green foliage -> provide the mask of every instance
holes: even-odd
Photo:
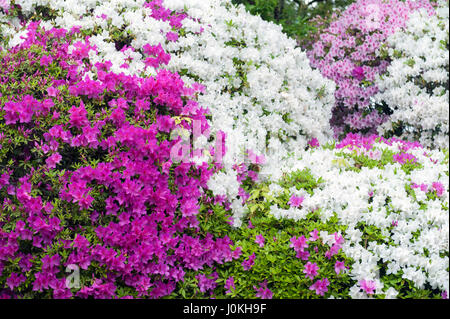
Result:
[[[296,38],[298,42],[302,43],[309,34],[317,30],[316,26],[312,19],[318,16],[326,19],[336,10],[341,9],[355,1],[353,0],[333,0],[331,1],[319,0],[233,0],[232,1],[235,5],[243,4],[250,13],[261,16],[262,19],[273,22],[282,26],[285,33],[289,36]]]
[[[204,273],[208,275],[215,271],[219,276],[216,281],[218,285],[214,292],[214,298],[241,298],[252,299],[256,298],[256,290],[263,281],[267,279],[267,287],[273,292],[273,298],[296,298],[309,299],[324,298],[308,288],[319,279],[327,278],[330,282],[325,298],[332,296],[336,298],[348,298],[349,288],[355,284],[347,273],[336,274],[334,267],[336,260],[343,261],[347,267],[353,262],[340,251],[329,259],[324,254],[331,248],[321,241],[309,241],[307,250],[311,253],[308,261],[317,264],[319,268],[317,276],[312,280],[306,277],[303,271],[307,262],[297,257],[294,249],[290,247],[291,243],[290,238],[304,236],[308,239],[312,230],[325,231],[331,234],[337,232],[344,233],[346,226],[337,224],[337,218],[333,217],[326,223],[321,222],[318,216],[318,211],[309,213],[305,219],[298,221],[286,219],[278,219],[270,214],[270,207],[275,204],[283,208],[289,207],[288,203],[290,195],[286,189],[292,187],[311,191],[320,185],[321,180],[315,179],[307,169],[286,176],[280,183],[286,191],[276,197],[269,195],[269,188],[267,184],[254,185],[248,202],[248,213],[243,226],[235,229],[226,223],[228,217],[227,212],[222,205],[212,205],[208,208],[203,206],[203,212],[199,218],[201,231],[210,233],[215,236],[222,236],[226,233],[235,244],[235,248],[240,247],[242,251],[241,258],[213,268],[205,269]],[[170,297],[197,298],[206,297],[199,291],[197,279],[191,273],[177,290],[178,294]],[[253,266],[248,270],[244,270],[242,262],[254,253],[256,257]],[[224,285],[228,277],[233,277],[236,289],[227,294]],[[265,238],[264,246],[260,247],[255,240],[257,235],[261,235]]]

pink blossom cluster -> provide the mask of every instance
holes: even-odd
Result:
[[[334,15],[334,20],[325,28],[321,32],[318,39],[307,53],[313,67],[318,68],[324,76],[335,81],[337,88],[335,94],[336,101],[331,121],[336,138],[349,132],[362,132],[370,134],[376,133],[376,128],[388,119],[388,114],[372,107],[370,99],[379,90],[374,83],[376,75],[383,73],[389,64],[388,60],[379,55],[378,50],[384,44],[385,40],[397,30],[404,27],[411,12],[420,8],[425,8],[430,15],[434,14],[433,5],[427,0],[414,1],[410,0],[359,0],[352,4],[340,15]]]
[[[378,142],[381,142],[392,147],[393,143],[399,143],[399,147],[402,152],[406,152],[412,149],[423,148],[421,144],[416,141],[412,142],[399,139],[394,137],[387,139],[383,137],[375,135],[365,136],[358,134],[350,133],[336,145],[336,149],[349,148],[347,149],[353,150],[361,148],[367,150],[372,149],[374,144]]]
[[[308,239],[303,235],[299,237],[292,237],[290,240],[290,247],[294,249],[297,253],[296,257],[304,261],[307,261],[302,272],[305,274],[305,277],[312,281],[319,275],[320,266],[315,262],[310,261],[311,254],[306,248],[310,248],[310,244],[315,242],[322,246],[323,244],[319,236],[319,230],[315,229],[309,233],[310,237]],[[344,242],[342,235],[338,233],[334,233],[334,240],[329,248],[325,253],[324,256],[329,259],[338,254],[341,249]],[[315,291],[317,295],[324,296],[324,293],[328,291],[328,287],[330,283],[328,278],[325,277],[314,282],[309,288],[310,290]],[[337,260],[335,262],[334,269],[337,275],[344,271],[346,262]],[[318,254],[318,246],[314,245],[314,251]]]
[[[254,286],[253,288],[257,291],[256,296],[262,299],[272,299],[273,295],[272,291],[267,287],[268,283],[266,279],[264,282],[260,283],[259,282],[259,287]]]
[[[437,196],[440,197],[444,194],[445,190],[445,189],[444,185],[440,182],[433,182],[432,185],[428,185],[424,183],[420,184],[421,185],[414,183],[411,184],[411,188],[415,189],[419,188],[422,191],[426,193],[429,191],[435,191]]]
[[[170,9],[166,9],[163,4],[163,0],[154,0],[144,3],[144,7],[152,9],[151,17],[157,20],[165,21],[169,21],[170,26],[176,29],[180,29],[182,26],[182,21],[189,16],[184,13],[173,13]]]
[[[350,150],[356,150],[360,154],[364,154],[373,159],[378,159],[382,156],[380,151],[373,152],[372,150],[374,143],[381,142],[387,145],[391,146],[395,143],[397,143],[400,150],[400,153],[393,154],[392,160],[403,165],[417,163],[417,157],[407,151],[424,148],[422,146],[418,141],[411,142],[403,140],[393,137],[389,139],[375,135],[363,136],[359,134],[349,133],[341,142],[336,145],[336,149],[348,148]],[[437,162],[431,158],[430,159],[433,163]]]
[[[372,280],[360,280],[359,285],[360,283],[360,287],[366,294],[371,295],[373,295],[374,294],[376,289],[376,285],[374,281]]]
[[[14,84],[6,76],[11,69],[23,62],[39,63],[47,69],[52,64],[60,66],[68,75],[60,78],[48,78],[41,74],[34,74],[34,78],[42,78],[43,96],[27,95],[27,76],[23,78],[23,93],[12,96],[1,108],[4,113],[0,120],[5,125],[34,138],[34,151],[43,154],[43,162],[25,147],[23,158],[33,165],[18,178],[19,166],[15,165],[0,172],[0,189],[3,199],[2,210],[16,213],[3,215],[0,224],[0,278],[6,278],[0,293],[3,297],[20,295],[19,291],[51,292],[54,298],[69,298],[75,296],[83,298],[116,298],[118,284],[133,288],[140,297],[157,298],[171,294],[188,271],[197,271],[239,258],[238,250],[232,251],[229,237],[215,238],[209,234],[205,236],[196,235],[200,230],[197,218],[201,201],[208,202],[202,190],[217,167],[206,164],[183,163],[173,164],[171,158],[171,149],[179,140],[169,140],[169,133],[178,127],[192,131],[191,122],[184,120],[177,124],[171,116],[184,116],[201,123],[202,131],[208,128],[206,117],[207,110],[200,107],[193,97],[197,91],[186,87],[178,74],[163,70],[153,77],[143,78],[110,72],[111,63],[97,63],[95,67],[86,62],[90,50],[96,50],[79,41],[70,54],[71,34],[78,31],[63,32],[59,29],[45,30],[39,27],[39,23],[31,23],[24,43],[15,47],[0,61],[3,83]],[[90,274],[91,279],[76,292],[66,286],[63,268],[75,264],[85,273]],[[70,166],[74,149],[85,154],[93,153],[102,154],[95,165],[87,162],[75,169]],[[13,61],[13,54],[29,49],[33,46],[41,47],[45,58],[30,54],[22,60]],[[165,64],[170,57],[158,47],[147,47],[147,53],[155,56],[152,63]],[[70,224],[62,217],[65,213],[89,216],[89,224]],[[215,286],[215,279],[197,274],[201,292],[211,291]],[[30,271],[31,287],[25,287],[25,279],[20,273]],[[18,260],[17,270],[9,273],[11,260]],[[66,101],[62,96],[68,92],[72,105],[64,109]],[[87,71],[95,72],[94,80],[86,75]],[[50,177],[56,173],[59,177],[52,182]],[[34,179],[34,174],[40,174],[40,182]],[[46,123],[48,129],[41,128],[41,123]],[[56,252],[52,247],[61,247]],[[4,136],[2,144],[9,138]],[[19,158],[13,159],[18,165]]]

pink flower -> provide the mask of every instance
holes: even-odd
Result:
[[[362,289],[369,295],[374,294],[376,287],[375,282],[371,280],[365,281],[367,280],[362,280],[359,282],[361,289]]]
[[[48,96],[55,97],[57,96],[57,94],[59,91],[53,87],[51,87],[47,88],[47,90]]]
[[[226,280],[225,284],[224,288],[225,286],[226,291],[225,293],[227,294],[232,293],[232,290],[235,290],[235,286],[234,277],[230,276],[232,277],[230,277]]]
[[[48,168],[53,169],[57,166],[55,165],[60,162],[62,158],[62,157],[59,153],[55,153],[50,156],[50,157],[46,159],[46,163]]]
[[[242,262],[243,269],[247,271],[251,269],[254,264],[254,261],[256,257],[254,252],[252,255],[250,255],[248,259]]]
[[[309,146],[313,148],[317,147],[321,146],[320,145],[317,138],[312,138],[308,143]]]
[[[45,55],[41,57],[40,62],[41,65],[48,66],[53,60],[54,59],[50,56],[47,56]]]
[[[217,284],[215,280],[216,280],[218,276],[217,273],[213,273],[211,276],[212,276],[212,278],[208,278],[205,274],[200,274],[195,277],[198,281],[198,288],[199,286],[201,292],[205,292],[209,290],[214,290]]]
[[[242,249],[239,245],[235,250],[231,252],[231,257],[235,259],[237,259],[241,256],[242,252]]]
[[[328,291],[328,289],[327,287],[330,283],[328,279],[326,278],[324,278],[324,279],[316,281],[313,285],[309,287],[309,290],[315,290],[316,294],[319,295],[324,296],[324,293]]]
[[[167,40],[170,41],[174,42],[178,40],[179,37],[177,33],[172,32],[168,32],[166,35]]]
[[[261,156],[256,155],[251,149],[247,150],[247,154],[249,161],[253,164],[260,165],[265,164],[265,162],[266,160],[264,155],[259,155]]]
[[[358,80],[360,81],[364,79],[364,71],[362,67],[358,66],[359,67],[355,67],[352,72],[352,76]]]
[[[265,239],[263,236],[264,235],[259,234],[261,235],[257,235],[255,241],[261,248],[264,247]]]
[[[335,266],[334,266],[336,274],[339,275],[339,273],[345,269],[345,262],[336,261]]]
[[[307,243],[307,239],[303,235],[297,239],[295,236],[290,239],[291,242],[290,247],[294,249],[297,253],[296,257],[301,259],[304,260],[308,260],[310,253],[307,251],[305,251],[305,248],[309,247]]]
[[[269,288],[267,288],[267,280],[263,281],[265,282],[259,284],[259,288],[258,288],[255,286],[252,287],[257,291],[256,297],[258,297],[262,299],[272,299],[273,295],[273,294]]]
[[[433,189],[436,190],[436,193],[438,197],[442,196],[445,190],[444,185],[443,187],[442,183],[438,182],[433,182],[432,185]]]
[[[404,164],[409,163],[413,163],[417,162],[417,160],[415,156],[411,154],[407,153],[400,153],[398,154],[394,154],[393,156],[393,160],[403,165]]]
[[[305,237],[305,236],[302,235],[302,236],[298,238],[296,237],[295,236],[290,239],[291,242],[290,247],[297,251],[299,251],[303,250],[308,247],[307,241]]]
[[[74,106],[69,110],[70,116],[70,120],[69,122],[72,127],[80,128],[83,126],[89,125],[89,122],[87,118],[87,112],[84,105],[83,101],[80,101],[80,105],[78,108]]]
[[[344,239],[343,236],[338,233],[334,233],[335,243],[337,245],[342,245],[344,243]]]
[[[13,289],[21,285],[26,279],[24,275],[22,274],[18,274],[13,272],[10,276],[6,281],[6,283],[10,289]]]
[[[289,202],[287,203],[290,204],[292,206],[297,207],[301,206],[302,202],[303,202],[304,198],[303,196],[299,197],[294,195],[292,195]]]
[[[314,277],[318,275],[317,269],[318,271],[319,269],[319,268],[316,263],[314,263],[308,262],[305,266],[305,270],[304,268],[303,273],[307,274],[305,276],[305,277],[309,277],[312,281],[314,278]]]
[[[0,8],[2,8],[6,10],[8,10],[10,7],[10,0],[0,0]]]
[[[320,239],[318,235],[318,231],[319,230],[315,229],[311,232],[310,231],[310,235],[311,237],[307,240],[310,241],[315,241]]]

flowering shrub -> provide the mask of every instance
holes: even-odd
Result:
[[[385,138],[369,134],[394,111],[392,121],[399,117],[379,74],[387,70],[385,82],[394,77],[388,61],[394,57],[392,68],[410,51],[378,51],[385,39],[416,34],[406,18],[419,21],[429,14],[431,26],[444,15],[427,1],[362,0],[355,4],[322,32],[310,55],[323,74],[338,83],[335,106],[334,84],[309,67],[306,55],[273,24],[263,22],[225,0],[204,1],[194,0],[140,0],[82,1],[16,0],[0,2],[0,217],[0,298],[407,298],[447,298],[449,286],[448,148],[426,150],[420,143],[391,137],[387,129]],[[332,106],[336,134],[361,130],[366,136],[350,133],[340,141],[324,143],[331,135],[329,124]],[[445,121],[431,133],[424,133],[420,142],[442,143]],[[370,102],[379,85],[384,88],[382,108],[375,109]],[[416,86],[437,87],[435,71],[419,75],[433,84],[412,83]],[[435,40],[441,42],[444,33],[435,28]]]
[[[385,135],[395,135],[410,140],[419,140],[424,146],[449,148],[448,112],[449,94],[449,28],[448,1],[440,1],[435,15],[431,17],[423,10],[412,13],[404,30],[397,31],[387,39],[386,45],[382,47],[382,54],[386,54],[392,61],[386,72],[379,76],[376,81],[380,92],[374,97],[378,103],[385,103],[392,113],[389,120],[380,127],[379,132]]]
[[[197,119],[204,131],[208,128],[205,112],[193,98],[195,91],[185,86],[178,74],[160,70],[156,76],[143,78],[110,72],[110,63],[95,63],[96,71],[89,63],[89,52],[96,49],[88,43],[74,40],[78,28],[43,30],[37,22],[28,25],[26,40],[0,55],[1,97],[0,192],[3,200],[0,217],[0,297],[69,298],[75,296],[85,298],[159,297],[170,295],[186,273],[195,273],[207,266],[232,260],[231,240],[226,236],[215,238],[199,230],[197,216],[200,212],[200,203],[206,196],[203,190],[215,167],[205,162],[200,165],[190,162],[172,163],[171,151],[180,139],[170,139],[169,133],[176,128],[192,129],[190,122]],[[64,270],[81,267],[80,289],[69,289]],[[87,72],[93,72],[96,76],[91,79]],[[165,63],[162,57],[157,63]]]
[[[335,245],[336,239],[332,233],[341,232],[343,240],[338,247],[330,248],[327,257],[333,256],[334,252],[342,253],[337,260],[331,259],[328,267],[345,257],[349,279],[346,283],[349,290],[340,295],[330,290],[325,296],[361,298],[374,297],[422,298],[439,297],[448,292],[449,274],[448,244],[449,236],[449,216],[448,151],[426,150],[418,143],[405,142],[394,138],[387,140],[378,136],[362,137],[351,134],[338,144],[312,148],[300,158],[292,158],[286,170],[279,173],[280,179],[267,184],[262,184],[251,192],[248,215],[252,217],[252,212],[262,212],[275,218],[281,223],[291,220],[295,222],[291,229],[317,228],[324,243]],[[328,278],[332,286],[341,284],[339,278]],[[300,205],[292,205],[292,197],[303,198]],[[308,268],[304,262],[297,269],[297,274]],[[298,257],[302,257],[302,249],[297,249]],[[321,263],[310,260],[321,268]],[[299,247],[309,244],[304,241]]]
[[[325,77],[332,79],[336,82],[335,104],[331,121],[336,137],[342,137],[349,132],[358,132],[371,135],[377,133],[377,127],[386,121],[388,117],[387,111],[382,107],[375,107],[370,98],[378,92],[378,87],[375,81],[378,74],[385,72],[390,60],[378,54],[378,49],[383,45],[387,38],[401,28],[405,27],[410,14],[419,8],[424,8],[429,16],[435,12],[429,0],[418,1],[408,0],[404,1],[398,0],[359,0],[352,4],[340,15],[336,15],[329,25],[321,31],[319,38],[308,53],[312,66],[319,69]]]
[[[16,0],[16,10],[10,14],[12,20],[22,16],[45,21],[44,25],[69,28],[80,26],[83,34],[90,35],[89,42],[97,47],[97,52],[89,55],[93,62],[112,61],[111,70],[118,73],[123,72],[130,75],[152,74],[156,71],[144,61],[144,44],[160,45],[172,56],[166,68],[182,75],[182,79],[189,85],[196,81],[207,88],[198,98],[200,104],[208,106],[211,111],[211,134],[221,130],[226,133],[226,152],[223,162],[227,183],[223,183],[231,199],[237,199],[239,186],[233,166],[242,162],[248,148],[258,154],[265,153],[272,159],[267,159],[268,171],[290,152],[301,150],[311,138],[317,138],[322,144],[332,136],[329,121],[333,102],[334,83],[323,78],[318,71],[313,71],[304,52],[295,47],[297,43],[283,34],[280,27],[249,14],[243,6],[236,7],[227,0],[204,1],[200,0],[179,1],[171,0],[156,0],[147,2],[142,0],[116,0],[100,5],[90,1],[67,1],[63,2],[28,0]],[[18,43],[21,35],[12,28],[10,43]]]
[[[247,209],[242,227],[227,232],[242,256],[230,264],[218,265],[211,275],[217,284],[209,292],[215,297],[256,298],[443,298],[448,293],[449,271],[448,237],[449,231],[448,203],[449,199],[448,169],[449,151],[427,151],[418,143],[407,142],[394,138],[388,140],[377,136],[363,137],[351,134],[338,144],[330,144],[320,147],[316,146],[304,153],[302,159],[290,158],[289,168],[280,173],[280,179],[257,184],[248,189]],[[210,207],[215,212],[208,218],[209,230],[218,234],[224,231],[217,226],[227,210],[221,204]]]

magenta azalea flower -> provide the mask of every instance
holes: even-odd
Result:
[[[317,147],[321,146],[320,145],[317,138],[312,138],[308,143],[309,146],[313,148]]]
[[[317,269],[318,271],[319,269],[319,268],[316,263],[314,263],[308,262],[305,266],[305,270],[304,268],[303,273],[307,274],[305,276],[305,277],[309,277],[312,281],[314,278],[314,277],[318,275]]]
[[[364,78],[364,69],[360,66],[356,67],[355,67],[352,72],[352,76],[358,80],[359,81],[363,80]]]
[[[60,162],[62,158],[62,157],[59,153],[55,153],[50,156],[50,157],[46,159],[46,163],[48,168],[53,169],[57,166],[55,165]]]
[[[303,196],[299,197],[294,195],[292,195],[288,203],[289,204],[292,206],[297,207],[301,206],[302,202],[303,202],[304,198]]]
[[[308,247],[307,241],[305,237],[305,236],[302,235],[302,236],[298,238],[296,237],[295,236],[290,239],[291,242],[290,247],[297,251],[303,250]]]
[[[261,248],[264,247],[265,239],[263,236],[264,235],[259,234],[261,235],[257,235],[255,241]]]
[[[232,290],[235,290],[235,286],[234,277],[231,276],[226,280],[224,288],[226,289],[226,294],[232,293]]]
[[[272,299],[273,295],[272,291],[268,288],[267,287],[267,280],[265,280],[265,281],[259,284],[259,288],[258,288],[255,286],[252,287],[257,291],[256,296],[262,299]]]
[[[21,285],[26,279],[24,275],[22,274],[18,274],[13,272],[10,276],[6,281],[6,283],[11,290]]]
[[[403,165],[404,164],[409,163],[413,163],[417,162],[417,158],[413,155],[408,153],[401,153],[397,154],[394,154],[393,156],[393,160]]]
[[[309,287],[309,290],[315,290],[315,291],[317,295],[324,296],[324,293],[328,291],[328,288],[327,288],[330,283],[328,279],[326,278],[324,278],[324,279],[316,281],[313,285]]]
[[[442,183],[438,182],[433,182],[432,185],[433,189],[436,190],[436,193],[438,197],[442,196],[445,190],[444,185],[443,187]]]
[[[318,231],[319,230],[315,229],[314,230],[310,232],[310,236],[312,236],[307,240],[310,241],[315,241],[320,239],[318,235]]]
[[[52,87],[51,87],[47,88],[47,90],[48,96],[55,97],[56,97],[58,92],[59,92],[56,88]]]
[[[167,40],[170,41],[174,42],[178,40],[179,37],[177,33],[172,32],[168,32],[166,35]]]
[[[205,292],[209,290],[214,290],[214,289],[216,286],[217,285],[216,280],[218,277],[217,273],[214,272],[211,276],[212,276],[212,278],[208,278],[206,275],[202,274],[197,275],[196,278],[198,281],[198,285],[200,289],[201,292]]]
[[[374,294],[376,287],[375,282],[371,280],[361,280],[359,283],[362,290],[363,290],[369,295],[370,295]]]
[[[245,271],[250,270],[254,264],[254,261],[256,257],[254,252],[252,255],[250,255],[248,259],[242,262],[242,265]]]

